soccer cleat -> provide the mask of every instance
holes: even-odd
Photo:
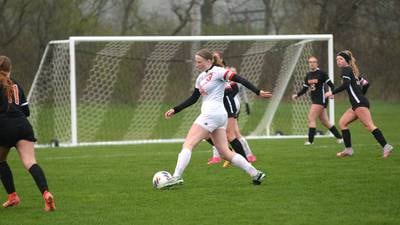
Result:
[[[383,149],[383,158],[388,158],[390,155],[393,149],[393,146],[389,145],[391,144],[386,144]]]
[[[164,185],[159,188],[162,189],[166,189],[174,186],[183,184],[184,181],[183,180],[181,177],[172,177],[171,179],[167,181]]]
[[[207,164],[209,165],[214,164],[220,163],[221,162],[221,158],[219,157],[213,157],[209,159]]]
[[[306,145],[312,145],[314,143],[307,141],[303,144]]]
[[[341,138],[336,140],[338,144],[342,144],[343,143],[343,139]]]
[[[262,171],[258,171],[256,175],[252,177],[252,181],[254,185],[260,185],[266,176],[267,175],[263,172]]]
[[[46,212],[53,211],[56,209],[55,204],[54,198],[52,194],[50,192],[46,191],[43,194],[43,198],[45,203],[45,207],[44,209]]]
[[[247,155],[247,158],[248,162],[253,163],[256,161],[256,157],[252,154]]]
[[[20,198],[19,197],[16,193],[17,192],[14,192],[10,194],[9,193],[7,201],[3,203],[3,207],[5,208],[13,206],[17,206],[20,202]]]
[[[346,149],[342,151],[337,153],[336,156],[339,157],[345,157],[352,156],[353,154],[353,150],[351,149]]]
[[[231,163],[230,161],[225,160],[222,167],[225,168],[226,168],[230,167]]]

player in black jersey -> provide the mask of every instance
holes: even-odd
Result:
[[[15,147],[25,168],[29,171],[42,194],[45,204],[45,211],[50,211],[55,210],[55,205],[53,195],[49,192],[46,179],[42,169],[36,162],[34,148],[35,137],[31,126],[26,117],[29,116],[29,108],[24,95],[23,91],[19,85],[10,79],[11,61],[7,56],[0,56],[0,143],[0,179],[8,194],[8,198],[3,207],[17,206],[20,202],[20,199],[16,192],[11,170],[6,160],[11,147]]]
[[[231,81],[227,83],[224,93],[223,103],[228,116],[228,122],[226,130],[228,140],[230,144],[235,151],[240,154],[251,163],[256,161],[256,159],[248,145],[247,141],[241,136],[237,120],[239,113],[239,109],[234,99],[237,94],[238,94],[239,90],[238,83]],[[227,67],[221,52],[216,51],[213,54],[214,61],[219,65],[226,68],[236,74],[237,70],[233,67]],[[219,163],[221,160],[217,149],[213,146],[213,152],[213,157],[208,160],[208,164],[212,164]],[[230,164],[230,162],[225,160],[223,167],[228,167]],[[212,146],[213,144],[211,140],[207,139],[207,140]]]
[[[363,95],[366,91],[368,82],[367,82],[361,78],[359,70],[356,64],[356,60],[350,51],[346,50],[338,53],[336,57],[337,66],[342,69],[341,76],[343,81],[342,85],[331,92],[324,94],[328,97],[332,96],[342,91],[346,90],[352,107],[343,114],[339,122],[339,125],[342,131],[345,147],[343,151],[337,153],[337,157],[344,157],[353,155],[353,150],[351,144],[351,136],[347,125],[359,118],[365,127],[371,132],[383,149],[383,157],[388,158],[393,148],[389,143],[387,143],[381,131],[375,125],[372,119],[369,109],[369,100]]]
[[[314,56],[310,56],[308,59],[308,63],[310,71],[306,75],[304,80],[303,87],[298,93],[292,96],[292,99],[295,100],[299,97],[306,93],[309,88],[311,90],[310,94],[312,103],[308,116],[308,123],[309,129],[308,136],[308,140],[305,145],[313,144],[314,138],[316,131],[316,121],[318,117],[321,122],[325,127],[329,129],[332,134],[337,138],[338,143],[343,143],[342,137],[335,126],[330,123],[326,109],[328,101],[328,99],[324,96],[325,92],[325,88],[326,84],[332,89],[334,89],[334,85],[325,72],[321,71],[318,67],[318,59]]]

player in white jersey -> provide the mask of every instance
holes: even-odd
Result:
[[[202,96],[202,102],[201,113],[195,121],[189,131],[184,142],[182,150],[179,154],[175,170],[172,178],[166,183],[165,187],[168,187],[183,183],[182,175],[190,160],[192,151],[202,140],[210,136],[212,139],[220,154],[224,159],[228,160],[234,165],[246,171],[252,178],[253,184],[259,185],[266,176],[263,172],[258,170],[254,167],[244,158],[240,155],[229,150],[226,134],[227,117],[227,113],[224,107],[223,100],[224,91],[226,82],[230,80],[241,83],[248,88],[261,97],[268,98],[272,96],[270,92],[263,91],[258,89],[245,79],[224,68],[218,66],[214,66],[212,53],[206,49],[202,49],[197,52],[195,56],[195,64],[197,69],[201,71],[196,81],[194,92],[189,98],[179,105],[165,112],[165,118],[169,119],[175,114],[187,107],[193,104]]]

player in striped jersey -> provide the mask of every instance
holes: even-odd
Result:
[[[258,170],[248,162],[245,158],[238,154],[229,150],[226,134],[227,118],[227,113],[224,107],[223,102],[224,91],[226,82],[233,81],[241,83],[256,94],[262,97],[267,98],[272,97],[271,93],[257,89],[255,86],[240,76],[235,74],[224,68],[214,65],[212,53],[208,49],[203,49],[196,52],[195,59],[196,68],[203,72],[199,74],[195,84],[195,88],[193,94],[186,100],[179,105],[170,109],[164,114],[166,119],[170,119],[175,114],[187,107],[193,104],[202,96],[202,100],[201,113],[194,122],[185,139],[182,150],[179,154],[175,170],[172,178],[166,183],[165,187],[168,187],[183,183],[182,175],[190,160],[192,151],[202,140],[211,136],[212,140],[222,157],[248,173],[252,178],[253,184],[260,185],[266,174]]]
[[[5,56],[0,56],[0,143],[0,179],[8,194],[8,198],[3,207],[17,206],[20,202],[20,199],[16,192],[12,173],[7,161],[7,157],[9,152],[12,147],[16,148],[19,154],[21,160],[24,166],[32,176],[38,188],[42,194],[45,204],[45,211],[51,211],[55,210],[55,205],[53,196],[48,190],[47,181],[43,171],[36,161],[34,147],[35,138],[32,127],[26,117],[29,116],[29,108],[24,95],[23,91],[19,85],[15,83],[10,79],[11,65],[11,60]]]
[[[348,125],[355,120],[359,119],[363,124],[373,135],[377,141],[382,147],[383,153],[383,157],[386,158],[391,154],[393,147],[387,143],[380,129],[376,127],[372,119],[369,109],[370,104],[368,100],[364,95],[362,86],[366,86],[366,81],[362,79],[355,59],[350,51],[345,50],[338,53],[336,57],[337,66],[342,69],[341,73],[342,81],[343,81],[342,85],[331,92],[324,94],[328,97],[332,96],[342,91],[346,90],[352,108],[346,111],[342,116],[339,122],[339,125],[342,131],[345,147],[343,151],[337,153],[337,157],[344,157],[353,155],[354,152],[352,148],[350,131]],[[364,88],[364,93],[367,91]]]
[[[329,129],[332,134],[336,137],[338,143],[343,143],[342,137],[335,126],[330,123],[326,109],[328,102],[327,98],[324,96],[326,88],[326,84],[332,89],[334,89],[334,85],[325,72],[321,71],[318,67],[318,59],[314,56],[310,56],[308,59],[308,63],[310,71],[306,75],[304,80],[303,87],[298,93],[292,96],[292,99],[295,100],[299,97],[306,93],[309,88],[312,92],[310,93],[312,104],[310,107],[308,118],[308,123],[309,129],[308,136],[308,140],[305,145],[313,144],[315,133],[316,135],[316,121],[318,117],[321,122],[325,127]]]

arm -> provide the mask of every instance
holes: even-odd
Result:
[[[308,86],[304,84],[303,83],[303,88],[297,93],[297,97],[299,97],[306,93],[308,89]]]
[[[22,89],[19,85],[17,85],[19,90],[20,106],[21,111],[25,114],[26,117],[29,117],[30,115],[30,111],[29,106],[24,93]]]
[[[333,89],[334,91],[335,87],[331,80],[329,78],[326,82],[328,86],[329,86],[332,91]]]
[[[350,84],[350,80],[348,79],[344,79],[342,85],[337,88],[333,90],[332,89],[332,93],[333,95],[338,93],[346,89]]]
[[[260,90],[257,88],[247,80],[244,78],[236,74],[231,77],[231,80],[235,82],[240,83],[247,88],[253,92],[257,95],[260,95]]]
[[[180,104],[177,106],[173,107],[174,113],[177,113],[190,106],[197,102],[200,96],[200,92],[199,89],[195,88],[191,96],[184,101]]]

